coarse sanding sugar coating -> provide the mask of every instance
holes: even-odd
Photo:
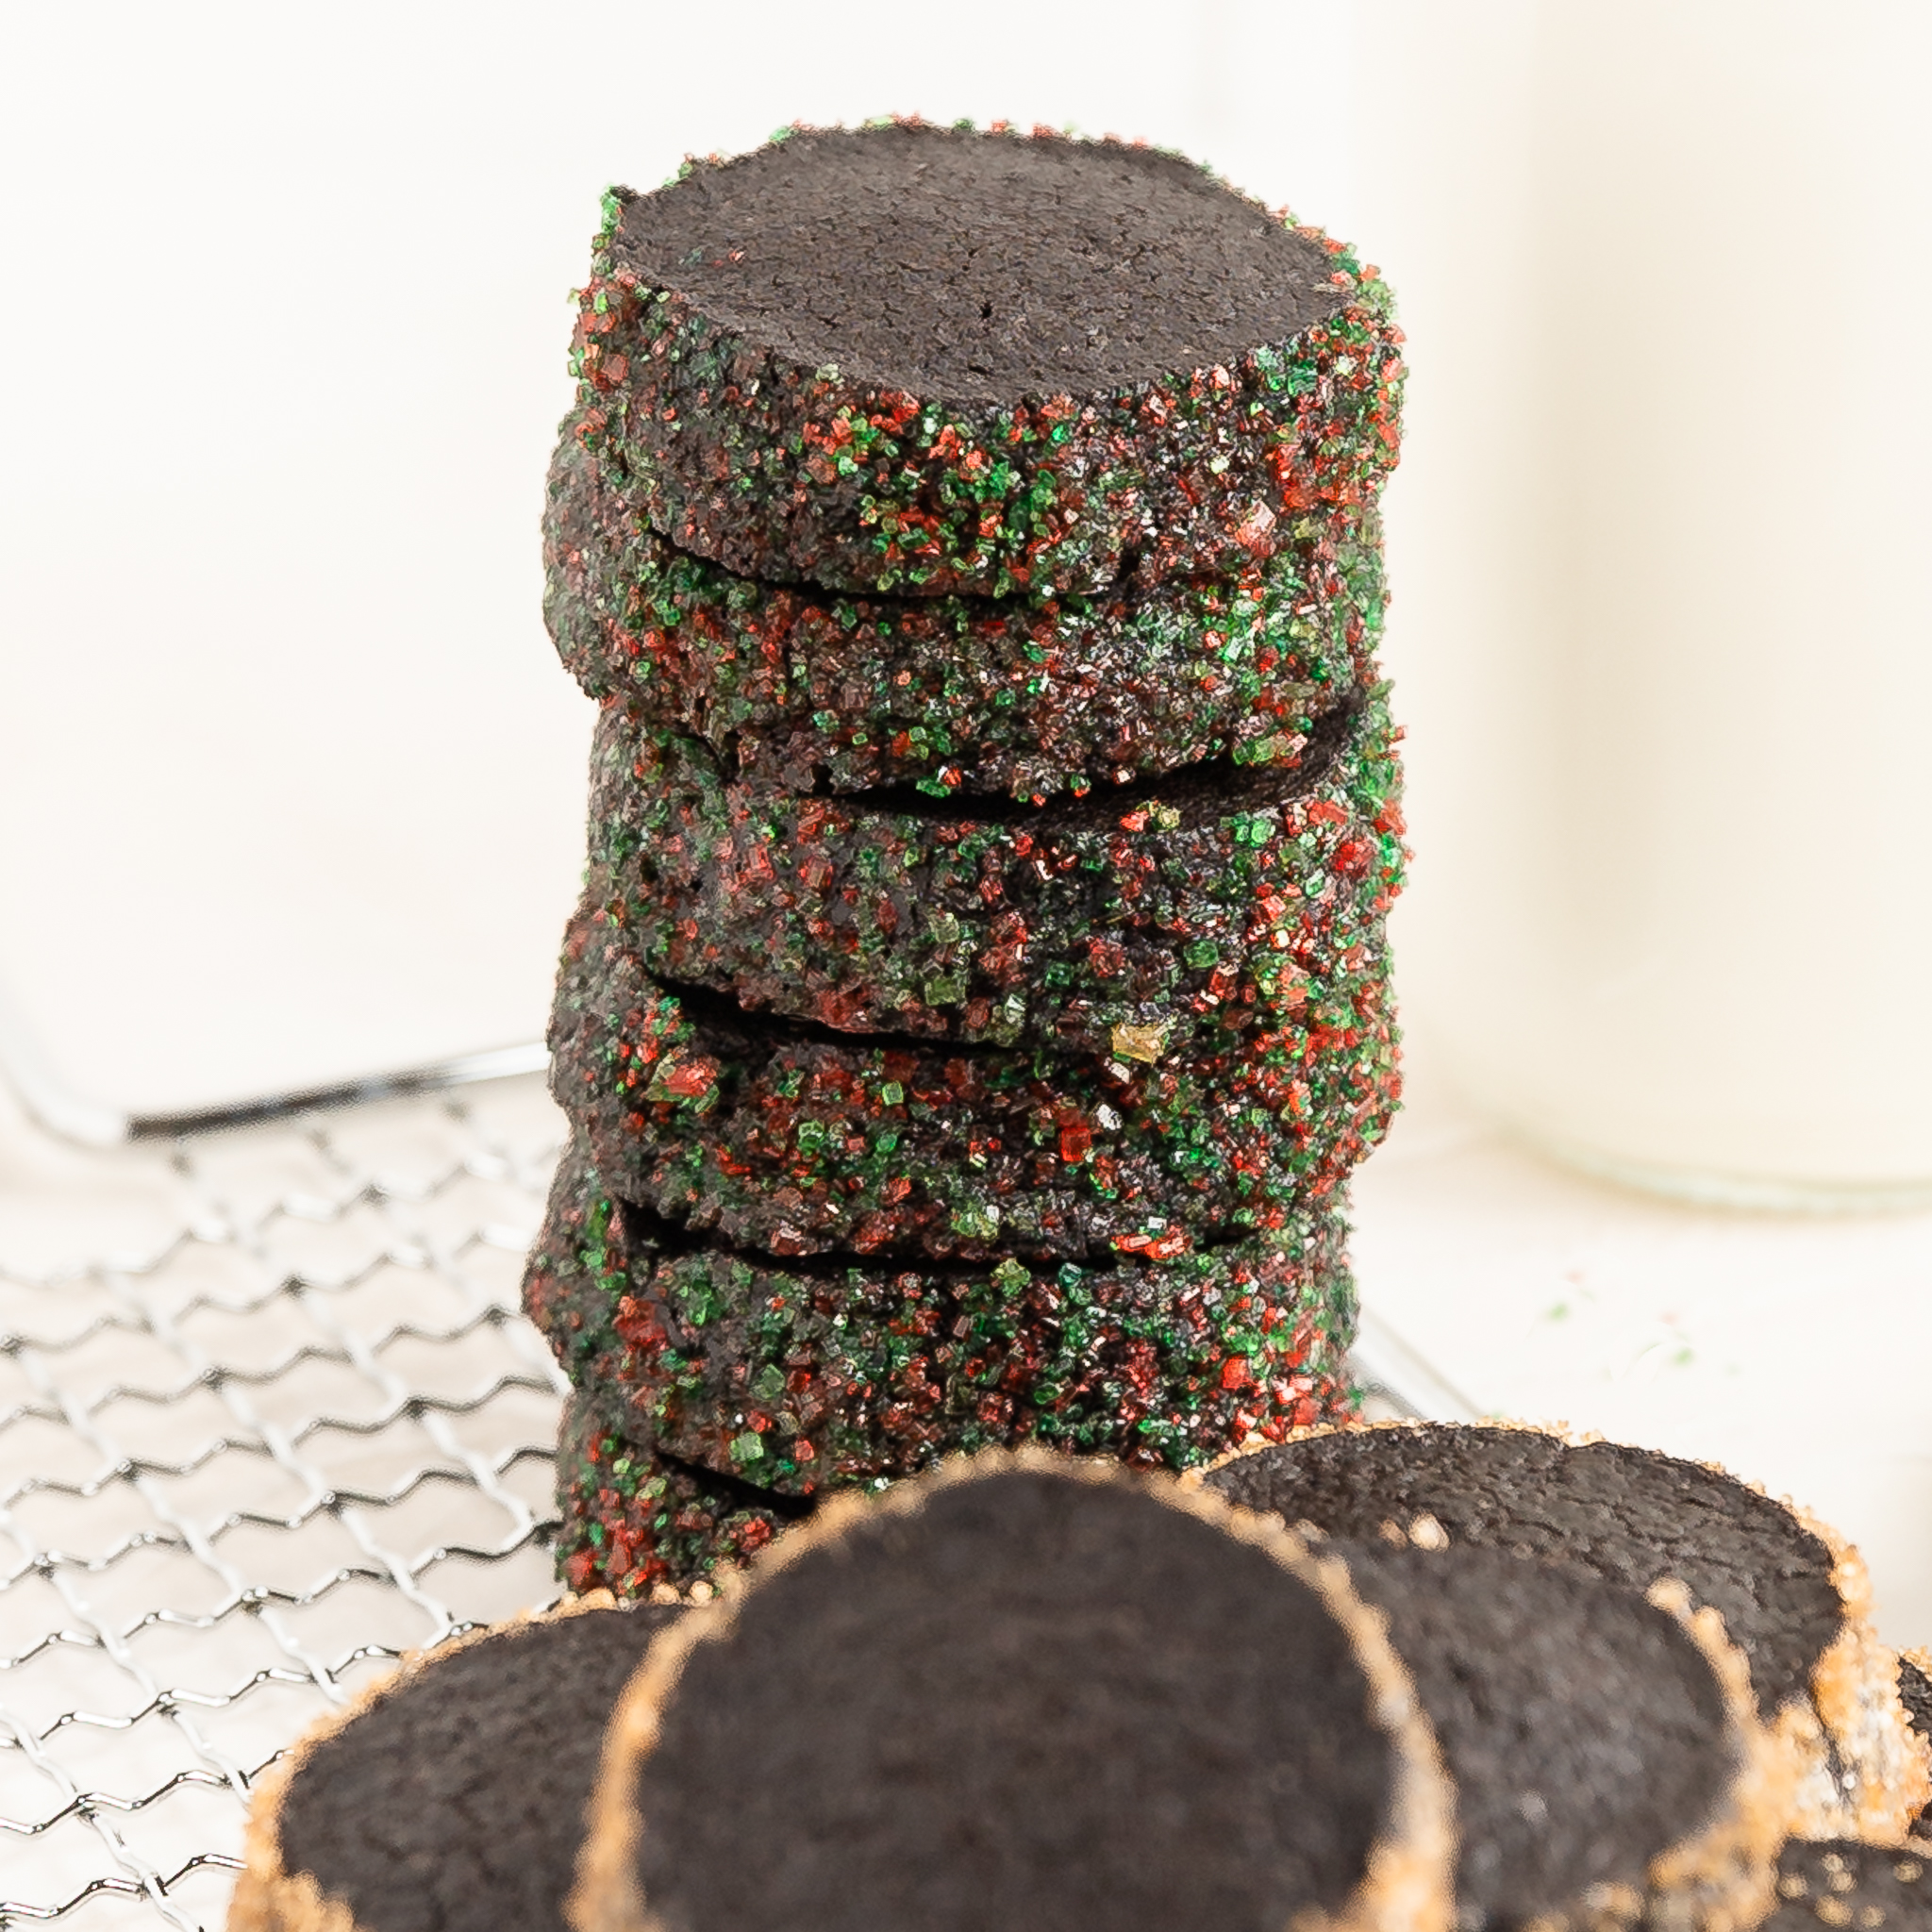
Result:
[[[1234,1431],[1257,1405],[1311,1418],[1341,1372],[1341,1341],[1352,1314],[1340,1258],[1345,1228],[1333,1208],[1313,1204],[1264,1237],[1175,1257],[1152,1267],[1111,1256],[1079,1268],[1005,1261],[981,1269],[854,1255],[790,1259],[691,1242],[675,1226],[614,1196],[578,1141],[561,1162],[526,1278],[525,1306],[577,1385],[599,1392],[605,1421],[654,1457],[730,1474],[788,1507],[805,1507],[829,1483],[907,1475],[948,1450],[1002,1445],[1024,1434],[1055,1447],[1152,1463],[1180,1459],[1195,1437]],[[631,1569],[640,1546],[615,1481],[600,1560],[571,1580]]]
[[[1091,596],[847,595],[807,584],[768,585],[676,548],[641,517],[579,440],[577,417],[566,423],[553,461],[544,521],[547,620],[563,661],[591,697],[616,700],[641,721],[732,747],[741,775],[781,791],[847,792],[898,784],[927,797],[1004,795],[1034,804],[1222,756],[1242,763],[1278,762],[1338,700],[1369,675],[1385,606],[1379,522],[1359,508],[1287,518],[1272,554],[1241,558],[1234,570],[1115,587]]]

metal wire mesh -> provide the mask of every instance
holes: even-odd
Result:
[[[552,1457],[563,1385],[545,1345],[516,1310],[520,1271],[563,1139],[563,1124],[535,1077],[175,1141],[170,1155],[179,1228],[153,1253],[36,1278],[0,1263],[0,1927],[59,1921],[87,1928],[222,1925],[252,1782],[308,1724],[408,1650],[552,1600]],[[1377,1379],[1374,1407],[1408,1407]]]
[[[563,1132],[539,1081],[528,1079],[174,1142],[181,1225],[156,1254],[41,1279],[0,1267],[0,1924],[219,1927],[225,1913],[251,1782],[311,1720],[408,1649],[553,1598],[551,1466],[561,1384],[544,1344],[515,1311],[518,1279]]]

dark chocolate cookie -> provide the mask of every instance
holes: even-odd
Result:
[[[594,885],[647,971],[840,1028],[1046,1047],[1154,1060],[1183,1053],[1196,1032],[1221,1035],[1297,1012],[1341,1046],[1357,995],[1387,979],[1385,916],[1403,877],[1398,768],[1382,691],[1359,694],[1316,724],[1295,765],[1195,766],[1122,791],[1036,808],[994,800],[802,796],[767,791],[727,775],[705,747],[604,715],[593,749],[589,840]]]
[[[1877,1642],[1868,1619],[1869,1585],[1857,1555],[1790,1507],[1718,1469],[1641,1449],[1521,1426],[1414,1424],[1322,1431],[1231,1459],[1203,1479],[1227,1500],[1348,1539],[1395,1533],[1491,1547],[1563,1564],[1639,1590],[1674,1577],[1718,1614],[1748,1660],[1755,1699],[1794,1764],[1800,1784],[1793,1831],[1896,1839],[1927,1798],[1925,1759],[1910,1740],[1896,1684],[1896,1657]]]
[[[1029,1268],[1010,1258],[976,1269],[897,1266],[849,1255],[801,1263],[695,1243],[605,1190],[579,1141],[564,1158],[525,1280],[525,1307],[576,1385],[595,1396],[606,1418],[634,1441],[780,1494],[796,1495],[921,1470],[946,1453],[1030,1440],[1145,1465],[1200,1463],[1261,1432],[1273,1437],[1344,1410],[1348,1393],[1341,1352],[1354,1307],[1341,1216],[1331,1209],[1301,1213],[1271,1237],[1208,1251],[1090,1268]]]
[[[1607,1927],[1644,1917],[1654,1884],[1670,1905],[1651,1917],[1677,1927],[1749,1924],[1767,1904],[1783,1814],[1766,1741],[1750,1705],[1746,1670],[1711,1614],[1701,1627],[1620,1585],[1462,1542],[1434,1550],[1332,1541],[1320,1546],[1343,1559],[1358,1595],[1389,1619],[1389,1641],[1413,1674],[1457,1797],[1457,1924],[1461,1932],[1531,1925]]]
[[[848,1249],[865,1257],[974,1260],[1003,1256],[1091,1263],[1114,1255],[1202,1245],[1279,1226],[1299,1206],[1324,1198],[1386,1127],[1396,1095],[1393,1034],[1381,1008],[1382,984],[1369,979],[1327,1037],[1306,1010],[1165,1065],[852,1035],[745,1011],[700,988],[665,989],[644,974],[606,919],[591,912],[571,927],[550,1031],[553,1093],[585,1133],[614,1189],[698,1234],[783,1257]]]
[[[1446,1919],[1448,1793],[1400,1666],[1339,1574],[1318,1569],[1293,1541],[1253,1525],[1240,1536],[1180,1507],[1173,1491],[1085,1465],[998,1457],[894,1490],[881,1504],[831,1513],[756,1568],[743,1590],[697,1615],[695,1638],[633,1681],[618,1716],[573,1912],[582,1932],[783,1925],[795,1932],[1052,1926],[1058,1932],[1171,1932],[1181,1925],[1276,1932],[1287,1926],[1440,1929]]]
[[[899,125],[854,130],[804,130],[731,162],[698,162],[656,193],[611,192],[582,303],[573,361],[588,429],[656,529],[750,577],[912,593],[1105,592],[1119,580],[1227,571],[1275,547],[1284,522],[1312,506],[1371,501],[1394,459],[1402,363],[1385,286],[1336,243],[1285,224],[1187,161],[1142,146]]]
[[[409,1658],[402,1671],[313,1728],[257,1789],[242,1872],[228,1920],[229,1932],[309,1932],[322,1924],[366,1932],[442,1932],[451,1925],[498,1932],[560,1927],[609,1713],[650,1642],[679,1612],[660,1605],[624,1610],[574,1606],[557,1613],[506,1624]]]
[[[1041,802],[1216,758],[1277,763],[1341,692],[1367,681],[1386,602],[1376,515],[1359,508],[1293,518],[1274,556],[1213,576],[1182,576],[1086,597],[869,597],[756,582],[677,549],[649,527],[582,448],[575,418],[566,423],[552,468],[544,525],[545,619],[563,661],[590,694],[727,752],[738,775],[768,791],[848,792],[901,784],[941,797],[962,791]]]

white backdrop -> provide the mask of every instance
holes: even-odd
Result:
[[[567,398],[568,305],[608,182],[655,186],[687,152],[747,148],[782,122],[909,111],[1139,134],[1208,158],[1253,192],[1347,234],[1348,18],[1303,0],[1120,0],[928,8],[866,4],[609,5],[597,9],[435,1],[301,9],[193,1],[11,11],[0,91],[0,996],[62,1083],[125,1108],[175,1108],[501,1046],[540,1035],[558,935],[578,878],[583,758],[591,712],[554,660],[540,625],[537,521],[547,450]]]
[[[1398,911],[1398,980],[1407,1024],[1511,1019],[1452,993],[1492,883],[1486,819],[1496,714],[1471,675],[1483,572],[1509,570],[1522,538],[1502,506],[1491,547],[1462,544],[1452,516],[1466,430],[1502,423],[1429,269],[1546,187],[1524,166],[1477,184],[1454,172],[1379,93],[1391,36],[1426,25],[1436,40],[1407,46],[1407,84],[1447,116],[1499,117],[1546,0],[1176,0],[922,9],[878,6],[336,7],[309,11],[178,3],[12,10],[0,69],[0,985],[67,1083],[125,1107],[174,1108],[532,1040],[541,1031],[558,933],[577,879],[589,714],[541,635],[536,525],[548,442],[564,404],[569,303],[607,181],[658,182],[686,150],[748,146],[780,122],[909,109],[1147,135],[1208,158],[1243,185],[1358,242],[1387,271],[1414,331],[1409,459],[1391,491],[1397,710],[1408,724],[1416,885]],[[1359,1177],[1357,1255],[1366,1299],[1479,1407],[1548,1414],[1733,1464],[1821,1507],[1873,1552],[1885,1627],[1903,1641],[1932,1632],[1932,1425],[1917,1371],[1932,1347],[1932,1216],[1802,1226],[1663,1208],[1559,1175],[1512,1151],[1424,1078],[1391,1146]],[[1350,175],[1353,84],[1364,102]]]

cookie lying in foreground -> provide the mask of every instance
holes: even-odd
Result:
[[[1290,1925],[1444,1932],[1449,1923],[1450,1795],[1408,1677],[1336,1566],[1313,1563],[1297,1539],[1158,1481],[1024,1451],[992,1454],[896,1488],[879,1504],[842,1501],[777,1544],[722,1601],[694,1613],[630,1684],[615,1717],[571,1919],[581,1932],[770,1926],[795,1932],[1051,1926],[1058,1932],[1286,1932]]]
[[[1683,1583],[1694,1604],[1713,1607],[1747,1660],[1757,1709],[1792,1766],[1796,1780],[1790,1831],[1803,1836],[1899,1842],[1929,1792],[1925,1746],[1910,1733],[1897,1686],[1897,1657],[1878,1641],[1869,1620],[1870,1583],[1858,1554],[1804,1514],[1718,1469],[1649,1451],[1527,1426],[1415,1423],[1311,1430],[1289,1441],[1240,1453],[1198,1479],[1223,1499],[1337,1538],[1485,1546],[1560,1564],[1642,1591],[1668,1577]]]
[[[1389,1619],[1389,1639],[1414,1677],[1457,1795],[1456,1916],[1459,1932],[1526,1926],[1603,1928],[1635,1923],[1726,1928],[1753,1924],[1772,1902],[1773,1857],[1789,1803],[1789,1769],[1766,1739],[1750,1698],[1747,1667],[1712,1611],[1691,1618],[1621,1586],[1464,1543],[1436,1550],[1329,1541],[1321,1546],[1342,1559],[1358,1595]]]
[[[606,1598],[496,1627],[408,1658],[402,1670],[313,1727],[258,1788],[227,1927],[232,1932],[523,1932],[559,1927],[609,1712],[650,1641],[682,1612],[654,1604],[619,1611]]]
[[[1229,570],[1273,550],[1281,521],[1311,507],[1371,501],[1394,459],[1402,361],[1386,291],[1371,271],[1312,231],[1293,228],[1186,160],[1143,146],[902,124],[856,129],[801,130],[733,161],[698,161],[656,193],[611,192],[581,306],[574,353],[585,434],[636,506],[671,541],[752,578],[917,594],[1104,591],[1119,581]]]

